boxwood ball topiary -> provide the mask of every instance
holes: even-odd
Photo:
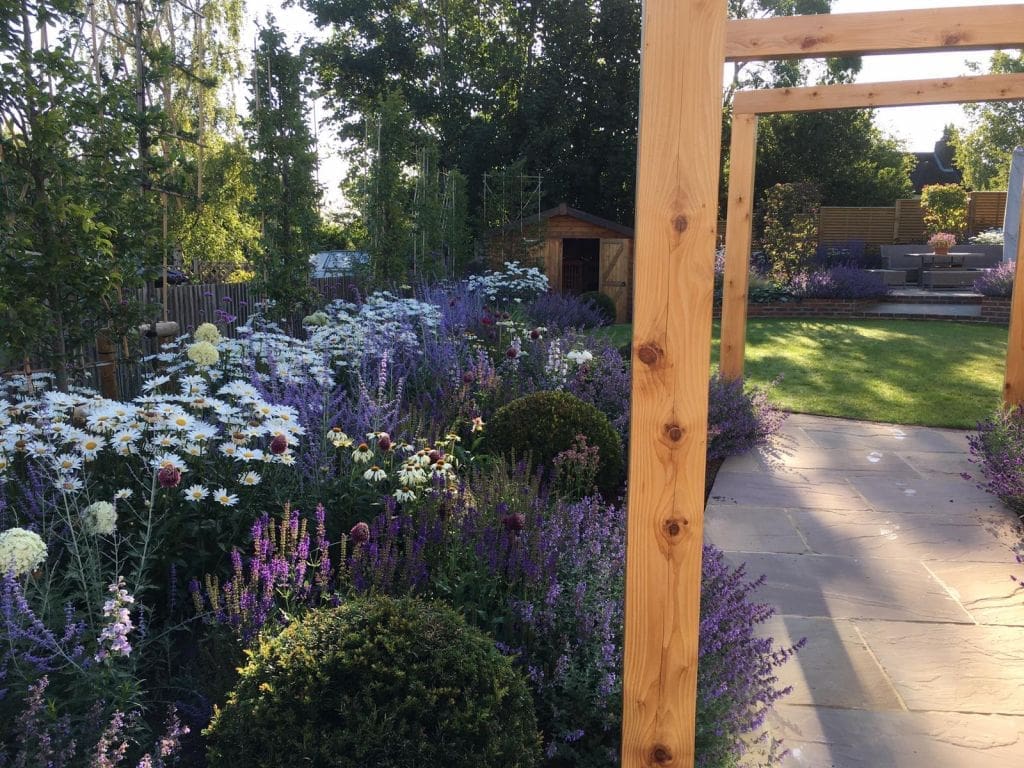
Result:
[[[590,303],[593,307],[599,311],[604,318],[604,324],[609,325],[614,324],[617,318],[617,308],[615,302],[611,297],[604,293],[599,291],[590,291],[580,294],[580,299],[585,302]]]
[[[315,610],[251,651],[236,687],[207,729],[209,767],[214,768],[466,768],[534,768],[540,761],[540,741],[531,697],[526,682],[483,632],[468,626],[457,613],[440,603],[376,597],[353,600],[336,608]]]
[[[595,407],[566,392],[544,391],[523,396],[498,409],[487,424],[487,449],[492,453],[522,457],[530,454],[535,466],[549,468],[558,454],[571,448],[577,435],[584,434],[589,444],[598,447],[600,462],[598,480],[599,488],[606,497],[611,498],[620,490],[624,477],[624,465],[621,441],[606,415]]]

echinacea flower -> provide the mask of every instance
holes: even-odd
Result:
[[[356,450],[352,454],[353,461],[358,464],[369,463],[373,457],[373,452],[366,443],[360,443]]]
[[[406,502],[416,500],[416,493],[406,488],[398,488],[393,494],[394,498],[399,502]]]
[[[385,480],[387,476],[386,472],[378,466],[374,465],[365,472],[363,476],[365,480],[373,482],[379,482]]]

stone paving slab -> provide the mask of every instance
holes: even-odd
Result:
[[[774,639],[778,646],[789,648],[804,638],[807,644],[798,652],[799,663],[787,663],[777,670],[781,687],[792,687],[792,693],[784,700],[788,704],[882,711],[887,710],[898,711],[906,709],[892,682],[880,666],[852,621],[839,621],[828,618],[812,618],[793,616],[775,616],[761,627],[763,634]]]
[[[1017,768],[1024,757],[1024,717],[933,712],[883,712],[781,705],[768,719],[772,734],[781,738],[791,751],[782,764],[783,768]]]
[[[1015,563],[1014,550],[1024,539],[1017,517],[960,473],[977,474],[967,455],[966,433],[795,415],[789,419],[774,449],[726,461],[712,489],[705,520],[705,535],[735,564],[746,563],[749,576],[767,575],[756,597],[777,607],[778,615],[761,629],[785,646],[806,636],[808,645],[779,672],[782,684],[794,686],[792,695],[771,715],[769,731],[794,750],[784,764],[790,768],[1024,768],[1024,593],[1009,576],[1024,576],[1024,566]]]
[[[985,625],[1008,626],[1024,626],[1024,590],[1009,577],[1014,575],[1024,580],[1024,566],[1016,564],[942,563],[928,563],[928,567],[935,576],[964,607],[975,622]]]
[[[890,559],[858,559],[819,555],[726,552],[727,559],[736,566],[745,562],[750,576],[768,575],[767,583],[758,591],[758,599],[772,604],[784,615],[841,619],[866,618],[951,623],[973,623],[971,616],[919,562]]]
[[[842,556],[853,558],[914,559],[928,561],[1006,563],[1007,547],[976,521],[960,518],[955,520],[939,519],[927,514],[866,511],[814,510],[792,510],[788,516],[811,553]],[[774,550],[789,552],[793,550]]]
[[[909,710],[987,713],[1024,715],[1024,627],[1001,627],[861,621],[857,623],[858,632],[891,681]]]

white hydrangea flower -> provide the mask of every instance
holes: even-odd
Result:
[[[104,501],[97,501],[87,506],[82,512],[85,527],[88,532],[94,535],[103,535],[108,536],[112,534],[116,528],[117,518],[117,511],[112,503]]]
[[[222,336],[216,326],[211,323],[207,322],[198,326],[193,335],[197,342],[205,342],[216,345],[222,340]]]
[[[37,533],[20,528],[12,528],[0,533],[0,570],[19,576],[29,574],[45,562],[47,551],[46,545]]]
[[[207,341],[199,341],[188,348],[187,353],[187,357],[196,364],[203,367],[208,367],[214,365],[219,361],[220,357],[218,350],[214,345]]]

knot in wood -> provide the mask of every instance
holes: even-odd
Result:
[[[678,442],[683,438],[684,430],[678,425],[673,423],[665,426],[665,433],[672,442]]]
[[[960,33],[947,33],[943,38],[943,45],[946,47],[952,47],[958,44],[963,39],[963,35]]]
[[[674,217],[672,224],[674,229],[679,233],[685,232],[688,227],[688,221],[686,217],[680,214]]]
[[[814,36],[806,36],[801,42],[801,49],[806,50],[812,49],[822,43],[826,42],[826,38]]]
[[[651,759],[654,764],[661,765],[665,765],[672,762],[672,754],[668,747],[661,745],[656,745],[651,752]]]
[[[663,526],[666,533],[669,537],[678,537],[682,531],[682,528],[688,525],[689,521],[685,518],[670,518],[664,522]]]
[[[662,353],[661,349],[656,344],[648,343],[641,346],[638,350],[638,356],[641,362],[648,366],[652,366],[657,363]]]

